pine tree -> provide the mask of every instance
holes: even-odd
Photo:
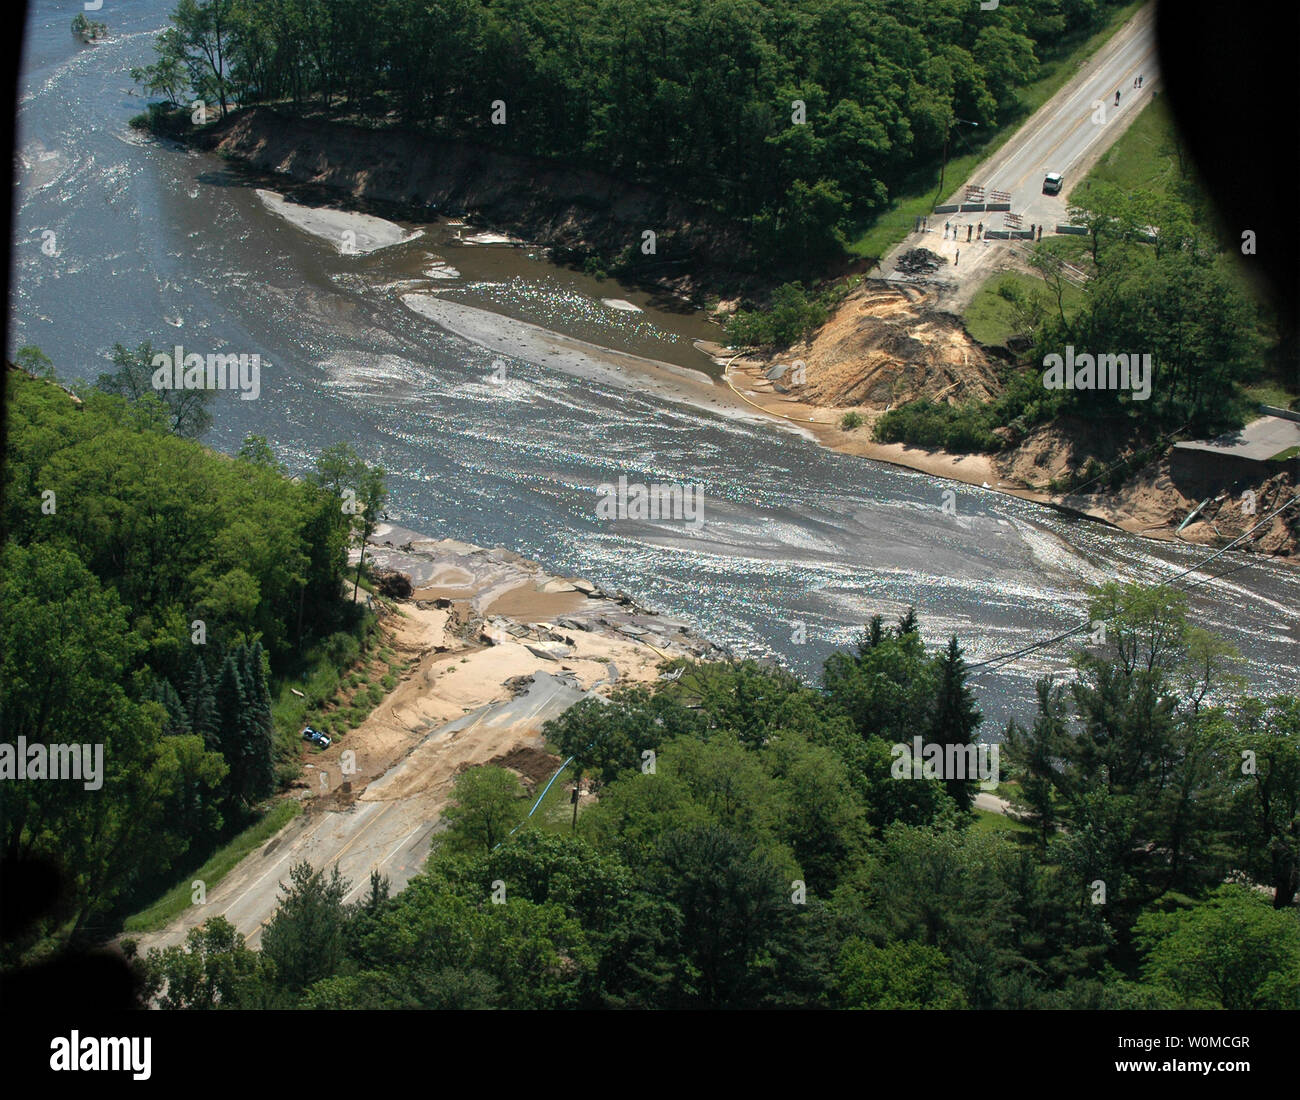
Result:
[[[953,636],[942,654],[935,659],[936,685],[928,739],[932,744],[966,746],[976,744],[976,731],[984,719],[975,703],[974,694],[967,684],[967,670],[957,638]],[[980,777],[972,774],[969,765],[972,761],[970,754],[962,754],[967,766],[964,778],[945,777],[945,788],[963,813],[972,808]],[[950,758],[945,750],[945,762]]]
[[[899,637],[910,634],[915,634],[918,630],[918,621],[914,606],[909,606],[906,613],[900,617],[896,632]]]
[[[220,751],[219,719],[215,695],[203,659],[196,655],[187,686],[186,704],[191,732],[203,737],[205,747],[210,751]]]
[[[176,690],[167,679],[154,681],[149,691],[149,698],[163,705],[167,715],[163,728],[164,735],[183,735],[191,732],[190,718]]]
[[[248,792],[248,767],[245,755],[247,718],[247,706],[235,651],[226,654],[215,695],[217,707],[219,748],[230,769],[226,784],[227,801],[233,803],[246,802]]]
[[[863,634],[859,639],[857,645],[859,656],[864,655],[872,649],[881,644],[884,638],[883,620],[881,615],[874,614]]]
[[[271,699],[264,669],[264,649],[258,640],[253,646],[243,650],[242,682],[244,687],[246,710],[245,751],[249,774],[249,796],[254,799],[265,797],[273,791],[275,783],[273,754],[274,746],[274,728],[271,707]]]

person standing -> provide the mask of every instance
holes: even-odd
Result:
[[[977,231],[977,239],[982,239],[983,233],[983,226],[982,221],[978,224]]]
[[[1042,226],[1038,224],[1037,231],[1037,240],[1041,242],[1042,230]]]
[[[950,222],[945,222],[944,235],[945,239],[948,239],[949,231],[951,227]]]
[[[1115,96],[1115,106],[1118,107],[1120,102],[1120,90],[1117,89]]]
[[[961,250],[957,249],[954,262],[955,267],[959,262],[960,255],[960,251]]]

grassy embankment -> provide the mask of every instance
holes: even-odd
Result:
[[[1094,183],[1106,183],[1131,190],[1144,189],[1162,197],[1181,197],[1176,128],[1163,98],[1152,98],[1130,127],[1100,159],[1089,174],[1069,192],[1069,200],[1081,199]],[[989,278],[971,300],[962,317],[972,338],[988,346],[1004,345],[1016,333],[1012,306],[1002,292],[1011,286],[1027,292],[1044,284],[1039,277],[1020,273],[1005,273]],[[1086,245],[1082,239],[1064,237],[1045,240],[1043,246],[1067,261],[1082,267]],[[1067,317],[1073,317],[1086,298],[1079,287],[1069,286],[1062,302]]]

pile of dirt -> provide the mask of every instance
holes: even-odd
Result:
[[[897,261],[896,268],[899,272],[910,275],[916,275],[933,273],[941,267],[947,266],[947,259],[925,248],[916,248],[902,254]]]
[[[411,597],[413,590],[410,578],[403,573],[395,571],[376,571],[373,576],[376,590],[380,595],[392,598],[407,599]]]
[[[507,768],[518,774],[530,790],[549,781],[561,763],[562,758],[525,745],[519,745],[504,754],[492,758],[488,763],[492,765]]]
[[[966,333],[960,317],[934,309],[934,292],[872,280],[853,291],[806,345],[792,349],[784,357],[804,360],[804,384],[792,386],[791,392],[800,402],[827,407],[863,407],[881,409],[924,397],[955,403],[973,399],[990,401],[1002,391],[995,360]]]
[[[1018,445],[995,458],[1000,479],[1029,488],[1047,490],[1052,480],[1061,481],[1080,472],[1089,459],[1102,468],[1137,450],[1142,441],[1125,441],[1111,421],[1074,417],[1061,417],[1029,432]]]

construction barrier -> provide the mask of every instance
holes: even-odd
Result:
[[[1009,211],[1011,208],[1011,203],[1009,202],[991,202],[986,204],[985,209],[990,212]]]
[[[985,209],[985,204],[981,203],[963,203],[960,207],[960,212],[983,212]]]
[[[958,212],[958,205],[941,205],[934,208],[934,214],[945,214]]]
[[[1086,227],[1067,225],[1058,225],[1055,228],[1055,232],[1059,234],[1087,235],[1088,231]]]

